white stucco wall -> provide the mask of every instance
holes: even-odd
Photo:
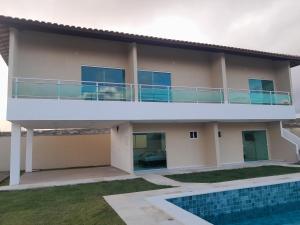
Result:
[[[166,139],[167,165],[169,169],[189,167],[203,167],[208,166],[215,165],[215,143],[213,139],[214,136],[212,127],[203,123],[159,123],[154,124],[146,123],[137,123],[133,125],[133,132],[158,132],[165,133]],[[198,131],[198,139],[190,139],[189,134],[190,131]]]
[[[271,160],[277,160],[291,162],[297,162],[297,157],[296,150],[297,152],[296,146],[292,143],[281,137],[280,127],[280,123],[278,122],[268,123],[268,128],[270,140],[271,140],[270,145],[270,150]]]
[[[110,134],[98,134],[94,135],[83,135],[49,136],[34,136],[33,141],[33,169],[41,169],[64,168],[73,167],[96,166],[110,165]],[[0,137],[0,171],[9,171],[10,153],[10,137]],[[22,137],[21,148],[21,169],[24,169],[25,161],[25,147],[26,149],[25,137]]]
[[[132,129],[132,125],[129,123],[125,123],[112,128],[111,131],[111,165],[115,167],[130,173],[134,172],[133,171],[133,144]]]

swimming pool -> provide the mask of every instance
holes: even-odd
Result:
[[[259,225],[293,225],[300,224],[300,181],[291,182],[260,186],[256,186],[247,188],[230,190],[193,195],[169,198],[165,198],[168,202],[173,204],[207,221],[212,224],[219,225],[248,225],[252,224]]]

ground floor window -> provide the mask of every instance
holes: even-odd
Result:
[[[134,170],[142,170],[151,169],[166,168],[166,163],[165,134],[163,133],[134,133],[133,136],[133,141],[134,163]]]
[[[244,131],[242,132],[243,138],[243,144],[244,160],[247,161],[266,160],[268,160],[268,148],[267,144],[266,131]]]

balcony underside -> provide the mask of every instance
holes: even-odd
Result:
[[[137,122],[205,122],[214,121],[227,122],[256,121],[273,121],[280,120],[295,119],[296,115],[294,106],[280,105],[259,105],[237,104],[192,103],[181,103],[131,102],[109,101],[66,100],[40,99],[12,99],[8,99],[8,105],[7,120],[12,121],[18,121],[25,125],[35,128],[63,128],[68,127],[72,128],[89,127],[103,128],[107,127],[111,127],[126,121]]]

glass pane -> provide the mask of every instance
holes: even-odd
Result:
[[[106,68],[104,69],[105,73],[105,78],[103,82],[120,83],[124,83],[125,81],[125,71],[120,69]]]
[[[62,99],[83,99],[85,98],[85,94],[87,94],[90,92],[95,92],[95,90],[90,90],[88,89],[93,88],[89,86],[84,88],[86,89],[85,92],[82,93],[82,88],[83,88],[81,84],[61,84],[60,87],[60,95]]]
[[[255,131],[255,141],[256,155],[256,159],[259,160],[268,160],[268,150],[267,143],[266,132],[264,131]]]
[[[251,101],[249,91],[239,90],[229,90],[228,94],[229,100],[230,103],[243,104],[250,104]]]
[[[175,87],[171,89],[171,92],[172,102],[179,102],[196,103],[197,101],[197,92],[196,88],[185,88]]]
[[[153,83],[151,84],[156,85],[171,86],[171,75],[170,73],[158,72],[154,72],[153,75]]]
[[[272,100],[272,93],[263,91],[251,91],[250,98],[251,96],[251,104],[271,104]]]
[[[55,83],[50,83],[34,82],[30,82],[32,81],[26,82],[18,82],[17,84],[17,88],[14,89],[15,95],[22,98],[57,98],[58,94],[58,85]]]
[[[269,80],[262,80],[262,90],[269,91],[274,91],[274,86],[273,81]]]
[[[160,168],[165,168],[166,166],[166,162],[165,139],[165,134],[163,133],[146,133],[142,134],[135,134],[133,135],[134,145],[134,169],[137,170],[142,170]]]
[[[139,84],[144,84],[146,85],[141,85],[139,89],[139,98],[142,101],[167,102],[172,100],[171,99],[170,88],[166,87],[171,85],[171,74],[169,73],[159,72],[143,71],[139,71],[138,76],[138,80]],[[155,85],[153,86],[146,86],[148,85]],[[157,85],[163,85],[161,86],[155,86]]]
[[[255,79],[249,79],[249,89],[252,90],[262,90],[262,85],[261,80]]]
[[[97,100],[95,99],[102,100],[131,100],[131,90],[129,86],[128,87],[124,84],[125,80],[125,70],[120,69],[108,68],[94,67],[82,66],[82,81],[86,81],[82,83],[82,95],[84,99]],[[100,82],[97,90],[97,84],[92,82]]]
[[[104,71],[104,69],[99,67],[95,67],[83,66],[81,68],[81,80],[84,81],[104,82],[105,82]]]
[[[139,84],[143,84],[152,85],[153,84],[152,77],[153,73],[149,71],[138,71],[138,82]]]
[[[269,80],[250,79],[249,79],[249,87],[251,91],[250,92],[251,103],[254,104],[272,104],[272,93],[270,93],[270,91],[274,91],[274,88],[273,81]]]
[[[158,102],[167,102],[169,98],[169,91],[167,87],[153,86],[147,86],[141,85],[139,88],[139,98],[142,100],[140,101]]]
[[[272,104],[277,105],[290,105],[291,103],[289,94],[287,93],[281,92],[283,93],[272,93]]]
[[[134,136],[134,146],[132,147],[137,148],[146,148],[147,146],[147,135],[143,134],[137,134],[135,135]]]

